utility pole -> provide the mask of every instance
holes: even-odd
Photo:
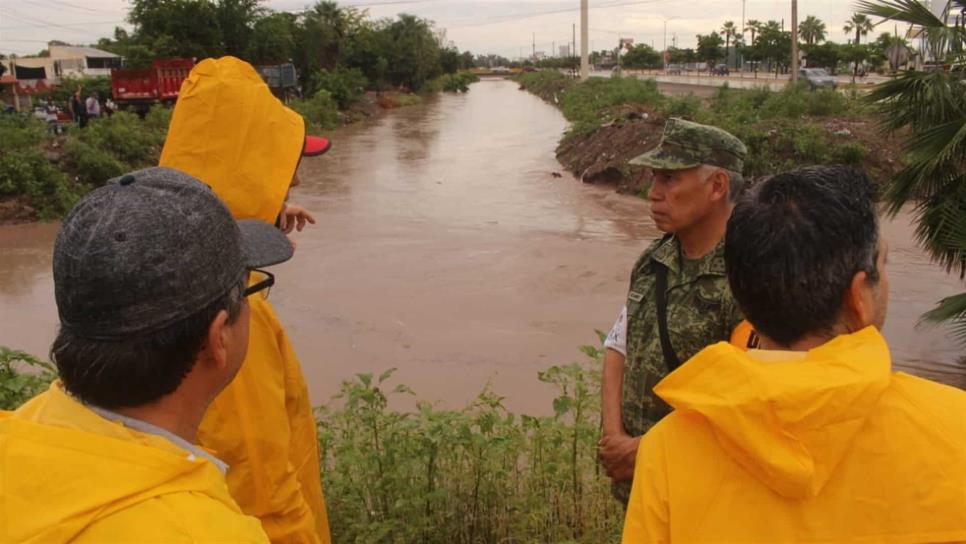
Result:
[[[572,59],[572,76],[576,77],[577,68],[576,35],[576,23],[572,23],[572,31],[573,33],[571,45],[570,55]]]
[[[798,33],[798,7],[797,0],[791,0],[792,13],[791,16],[791,71],[790,78],[792,83],[798,82],[799,60]]]
[[[662,57],[663,59],[664,75],[667,75],[668,59],[667,36],[667,24],[668,20],[666,19],[662,22],[664,22],[664,44],[663,49],[664,49]]]
[[[531,59],[535,62],[536,62],[535,49],[535,33],[533,33],[532,36],[532,55]]]
[[[581,81],[586,81],[589,77],[589,43],[588,0],[581,0],[581,75],[580,77]]]
[[[619,74],[621,71],[621,62],[622,44],[622,40],[621,35],[622,34],[618,33],[618,41],[617,56],[616,61],[617,59],[617,68]]]
[[[745,26],[746,0],[742,0],[742,15],[741,28],[742,44],[744,45]],[[739,60],[739,66],[743,73],[743,55],[739,54],[738,56]]]
[[[559,55],[558,54],[555,43],[557,43],[554,41],[556,40],[552,41],[552,46],[551,50],[550,55],[551,58],[555,58]]]

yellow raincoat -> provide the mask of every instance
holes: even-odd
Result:
[[[704,350],[657,385],[655,391],[676,410],[642,438],[624,530],[623,543],[843,543],[917,543],[966,542],[966,392],[901,373],[892,373],[888,345],[872,327],[854,334],[842,336],[806,353],[762,352],[769,360],[721,343]]]
[[[65,393],[58,382],[14,412],[0,412],[0,542],[47,544],[73,542],[80,544],[114,542],[161,543],[213,542],[268,543],[257,519],[245,516],[231,497],[222,474],[211,462],[193,455],[163,437],[134,430],[103,418]]]
[[[330,536],[322,489],[316,426],[299,361],[268,300],[250,296],[251,316],[249,352],[240,372],[209,409],[198,434],[201,444],[215,451],[229,465],[228,482],[232,494],[245,513],[258,517],[273,542],[329,543]],[[278,102],[250,65],[232,57],[208,59],[197,64],[181,88],[159,165],[183,170],[209,185],[227,205],[236,219],[258,219],[274,224],[299,162],[305,134],[303,118]]]

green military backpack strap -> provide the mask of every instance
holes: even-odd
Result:
[[[668,269],[664,264],[657,261],[653,261],[655,268],[655,293],[656,311],[658,320],[659,336],[664,359],[666,363],[669,373],[677,369],[681,363],[670,341],[667,318],[667,301]]]
[[[655,302],[661,348],[669,373],[673,371],[681,365],[680,359],[677,355],[670,341],[667,318],[668,302],[667,298],[668,274],[667,266],[656,260],[652,260],[655,274]],[[673,238],[673,234],[666,234],[663,238],[660,245],[662,246]]]

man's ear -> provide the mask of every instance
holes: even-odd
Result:
[[[711,177],[709,181],[712,185],[712,197],[716,200],[725,199],[726,201],[729,197],[730,191],[730,176],[727,171],[719,168]]]
[[[228,365],[227,332],[229,316],[227,310],[220,310],[209,326],[205,347],[202,351],[207,354],[207,359],[217,368],[224,368]]]
[[[856,332],[874,323],[875,315],[875,309],[872,291],[869,287],[868,276],[865,271],[859,271],[853,277],[843,297],[843,321],[850,332]]]

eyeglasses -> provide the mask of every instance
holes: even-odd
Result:
[[[243,292],[243,296],[247,297],[254,294],[259,293],[262,299],[267,299],[271,289],[275,281],[274,275],[264,270],[254,269],[250,271],[250,284]]]

